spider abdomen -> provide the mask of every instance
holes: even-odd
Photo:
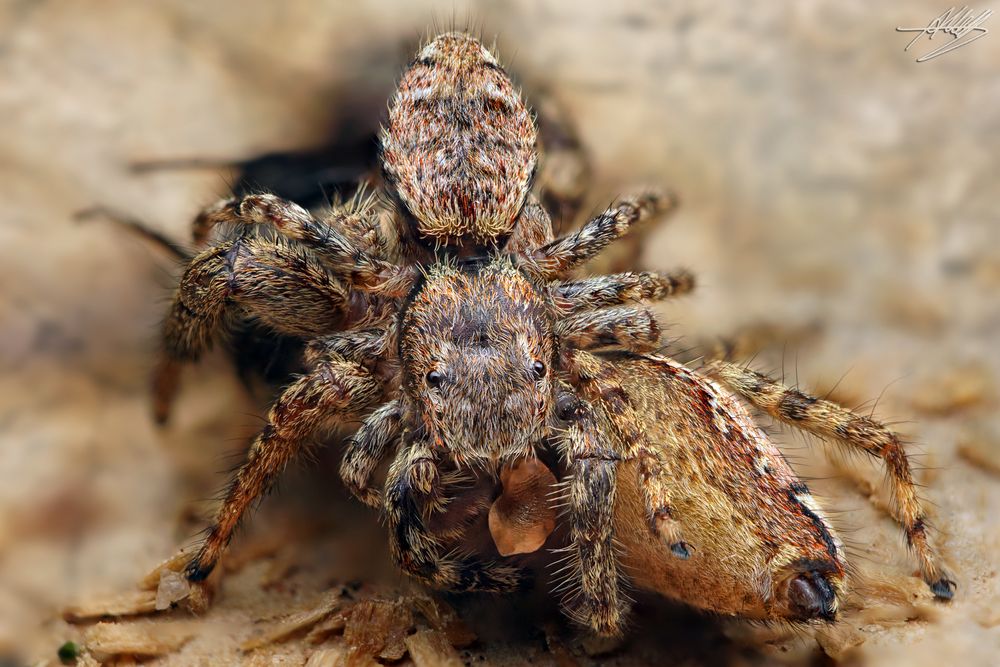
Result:
[[[414,222],[417,238],[442,245],[494,245],[510,234],[527,195],[536,162],[536,129],[531,115],[515,87],[493,55],[474,38],[457,32],[441,35],[426,45],[404,74],[390,105],[388,122],[381,135],[383,168],[387,179]]]

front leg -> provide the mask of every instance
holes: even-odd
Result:
[[[567,510],[570,521],[570,542],[567,561],[576,570],[571,572],[569,583],[580,586],[567,602],[569,615],[603,635],[619,635],[626,608],[620,589],[620,576],[614,542],[614,512],[617,466],[621,456],[611,447],[608,429],[602,429],[594,410],[589,404],[564,394],[562,398],[561,415],[568,424],[559,446],[568,464]]]
[[[366,419],[355,435],[349,440],[340,468],[340,475],[345,485],[354,496],[371,507],[379,507],[383,500],[377,489],[371,487],[371,478],[392,447],[399,439],[402,432],[400,403],[398,399],[385,404]]]
[[[342,231],[345,227],[343,216],[353,214],[340,211],[332,213],[330,221],[317,220],[309,211],[294,203],[270,194],[256,194],[225,199],[204,210],[193,222],[193,233],[196,244],[204,242],[214,227],[223,224],[243,226],[258,225],[271,228],[286,238],[293,239],[312,249],[330,270],[356,287],[369,288],[385,283],[388,279],[400,277],[396,267],[373,255]]]
[[[279,472],[302,450],[308,436],[333,421],[363,410],[377,400],[381,392],[380,385],[370,373],[359,365],[342,360],[328,359],[287,388],[269,411],[267,423],[248,451],[246,460],[236,473],[205,541],[186,569],[187,578],[191,581],[203,581],[213,570],[242,516],[272,485]]]
[[[198,254],[186,268],[162,327],[160,359],[153,376],[154,413],[158,423],[166,421],[178,385],[182,364],[197,359],[223,329],[241,313],[258,321],[280,334],[308,338],[341,328],[350,312],[351,301],[348,286],[329,272],[312,253],[284,241],[250,236],[220,243]]]
[[[486,592],[509,592],[519,586],[523,577],[516,568],[468,559],[455,559],[440,555],[440,541],[427,530],[421,509],[434,494],[440,491],[441,476],[433,452],[427,443],[416,442],[400,451],[390,468],[386,482],[384,505],[390,536],[390,547],[394,560],[404,571],[434,587],[453,592],[477,591]]]

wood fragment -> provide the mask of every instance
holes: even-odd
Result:
[[[459,655],[444,633],[433,629],[425,629],[405,637],[405,644],[411,658],[417,667],[463,667],[464,664]]]
[[[261,632],[241,643],[240,648],[244,651],[249,651],[282,641],[301,631],[312,627],[336,611],[343,604],[339,591],[327,595],[319,604],[311,608],[291,615],[272,625]]]
[[[467,625],[450,605],[436,598],[428,596],[417,596],[413,601],[417,609],[434,629],[443,632],[447,637],[452,646],[463,648],[474,643],[478,637]]]
[[[63,609],[62,617],[69,622],[77,622],[107,617],[139,615],[153,613],[156,609],[156,592],[149,590],[127,592],[106,597],[98,597],[78,602]]]
[[[346,621],[350,613],[350,609],[342,609],[326,619],[316,624],[306,636],[308,643],[317,644],[322,642],[332,635],[343,631],[346,625]]]
[[[156,622],[150,621],[140,621],[128,623],[119,623],[103,622],[88,628],[83,637],[83,643],[87,650],[97,658],[103,661],[110,657],[121,655],[144,656],[155,656],[164,655],[175,651],[185,644],[195,633],[195,625],[188,621],[167,621],[161,620]]]
[[[344,629],[344,640],[350,652],[348,663],[365,656],[376,657],[392,661],[401,659],[406,652],[404,640],[414,624],[413,615],[405,599],[389,600],[367,599],[354,604]]]
[[[209,608],[221,578],[219,572],[214,572],[203,582],[192,584],[182,575],[193,553],[192,549],[181,549],[173,555],[156,566],[141,579],[138,586],[141,590],[156,591],[155,611],[162,611],[170,608],[178,603],[182,603],[183,608],[195,614],[202,614]]]
[[[165,572],[170,572],[179,573],[183,571],[193,554],[193,550],[189,549],[181,549],[173,555],[161,562],[146,574],[139,582],[139,587],[143,590],[155,590],[159,587],[162,576]]]
[[[305,667],[342,667],[346,664],[347,650],[344,646],[335,646],[318,650],[311,654],[305,664]]]
[[[75,667],[100,667],[101,663],[95,658],[88,651],[84,651],[76,660]]]

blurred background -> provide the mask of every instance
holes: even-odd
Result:
[[[993,34],[925,63],[914,60],[948,37],[915,43],[895,27],[923,27],[948,8],[943,3],[812,0],[787,4],[529,1],[462,3],[290,0],[284,3],[170,0],[153,3],[0,0],[0,657],[1,664],[58,664],[56,649],[69,639],[86,648],[92,624],[64,620],[67,606],[133,589],[141,575],[193,538],[230,462],[260,423],[261,401],[242,386],[225,354],[214,354],[188,373],[171,424],[157,429],[150,416],[147,381],[177,265],[153,244],[100,217],[80,219],[79,212],[99,205],[132,216],[173,241],[187,242],[191,217],[248,174],[238,165],[270,154],[311,153],[336,182],[366,160],[396,78],[422,38],[438,30],[470,26],[491,40],[532,105],[555,104],[575,127],[593,169],[583,211],[595,210],[636,184],[663,184],[680,194],[682,210],[652,233],[635,262],[653,268],[689,267],[700,277],[697,294],[660,308],[679,355],[702,341],[743,332],[760,341],[756,366],[891,422],[910,442],[941,547],[960,584],[953,604],[933,605],[919,591],[858,605],[837,636],[749,627],[647,602],[629,640],[601,647],[530,628],[477,622],[482,603],[455,601],[479,640],[461,656],[478,664],[646,664],[891,664],[1000,664],[1000,520],[1000,421],[997,416],[1000,261],[1000,39]],[[372,553],[359,548],[362,533],[381,531],[375,516],[348,503],[335,478],[336,453],[289,478],[238,540],[222,593],[205,616],[120,620],[115,626],[168,623],[182,636],[144,660],[174,664],[299,664],[324,647],[297,636],[247,653],[237,646],[265,622],[308,606],[332,586],[406,587],[395,573],[364,582]],[[885,513],[879,470],[863,461],[847,465],[795,434],[774,432],[834,516],[861,571],[910,584],[914,572],[899,532]],[[275,173],[253,172],[249,180],[261,182]],[[102,658],[128,662],[109,649]]]

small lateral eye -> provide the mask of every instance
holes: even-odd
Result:
[[[541,379],[546,375],[547,369],[544,363],[539,360],[535,360],[532,364],[531,369],[536,379]]]
[[[573,419],[577,416],[580,405],[579,400],[573,395],[567,392],[563,392],[557,398],[555,406],[556,416],[563,421],[569,421]]]
[[[426,381],[429,386],[433,388],[437,388],[441,385],[443,378],[442,374],[437,371],[429,371],[426,376]]]

